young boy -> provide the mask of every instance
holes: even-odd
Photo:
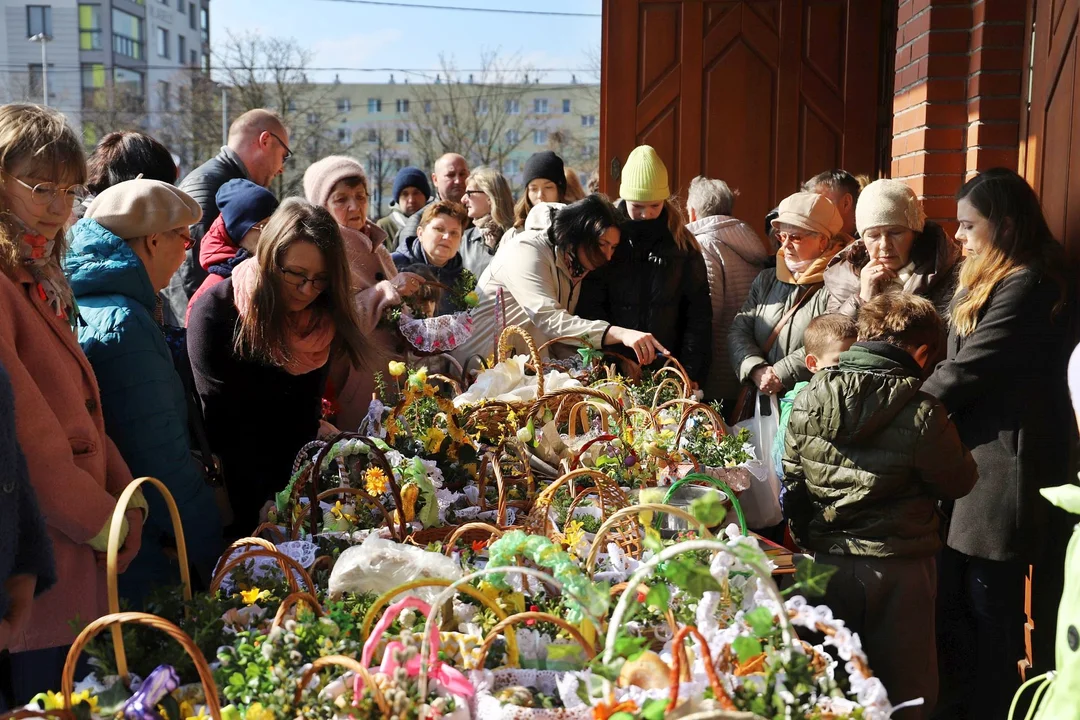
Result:
[[[895,705],[922,696],[927,704],[903,712],[909,718],[929,716],[936,699],[938,685],[935,640],[936,555],[941,548],[938,500],[966,496],[977,479],[976,466],[941,402],[919,390],[942,336],[942,322],[931,301],[906,293],[889,293],[877,297],[860,307],[857,342],[839,357],[839,367],[819,372],[795,400],[787,432],[784,456],[786,510],[794,540],[821,561],[838,567],[828,586],[825,602],[860,637],[871,664]]]

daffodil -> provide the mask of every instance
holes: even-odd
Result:
[[[44,711],[67,709],[67,706],[61,693],[56,693],[52,691],[48,691],[35,696],[30,703],[40,705]],[[91,695],[91,690],[85,690],[81,692],[72,694],[72,703],[71,707],[74,708],[84,703],[88,705],[91,713],[96,713],[98,709],[98,699]]]
[[[432,427],[426,432],[424,440],[425,449],[430,453],[436,453],[441,446],[446,435],[442,430],[436,427]]]
[[[262,590],[257,587],[254,587],[248,590],[241,590],[240,595],[243,602],[247,605],[251,605],[269,596],[269,591]]]
[[[377,496],[387,491],[389,484],[388,478],[383,470],[377,467],[369,467],[364,473],[365,490],[372,496]]]

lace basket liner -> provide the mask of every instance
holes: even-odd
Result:
[[[446,352],[455,349],[473,334],[473,320],[470,311],[465,311],[428,318],[416,318],[412,316],[407,307],[403,305],[398,327],[399,331],[414,348],[423,352]]]

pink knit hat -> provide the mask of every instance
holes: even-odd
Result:
[[[308,202],[325,208],[335,185],[340,181],[351,178],[359,178],[367,189],[367,177],[362,165],[359,161],[347,156],[333,155],[318,161],[309,166],[304,175],[303,183],[305,195]]]

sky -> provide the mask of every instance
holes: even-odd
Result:
[[[313,53],[312,68],[362,68],[376,71],[331,71],[312,74],[315,81],[332,81],[337,74],[343,82],[388,82],[392,68],[397,82],[405,80],[403,70],[426,71],[409,75],[411,82],[419,82],[439,71],[441,54],[451,58],[458,69],[478,69],[482,53],[497,51],[501,58],[519,57],[522,66],[551,69],[540,74],[541,82],[570,82],[572,72],[582,81],[599,81],[590,74],[591,57],[598,57],[601,38],[601,0],[545,0],[539,3],[522,0],[399,0],[398,5],[419,4],[438,5],[441,9],[395,7],[338,0],[211,0],[211,42],[215,46],[230,32],[256,31],[271,37],[290,37]],[[442,9],[451,7],[596,14],[595,17],[524,15]]]

